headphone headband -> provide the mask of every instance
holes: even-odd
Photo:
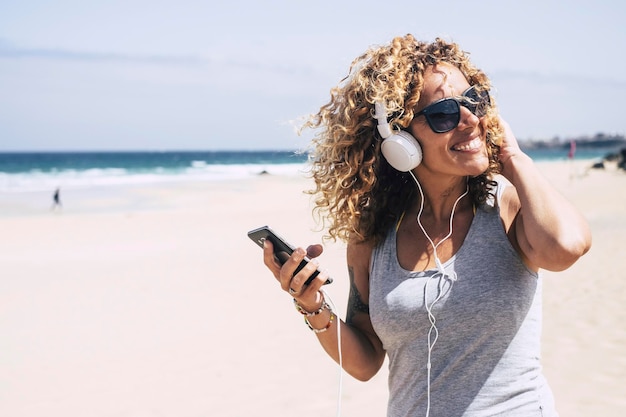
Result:
[[[385,104],[382,102],[375,102],[375,118],[377,119],[378,123],[377,127],[378,131],[383,139],[386,139],[392,135],[392,131],[390,126],[387,120],[387,112]]]

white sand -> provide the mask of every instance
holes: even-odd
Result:
[[[160,417],[335,416],[340,375],[337,367],[325,354],[262,263],[260,250],[246,237],[246,231],[267,223],[295,244],[304,245],[322,240],[310,213],[309,197],[300,192],[310,184],[302,178],[263,176],[237,182],[148,186],[103,191],[64,191],[62,213],[50,213],[46,194],[44,203],[0,195],[0,331],[0,415],[11,417]],[[622,350],[626,346],[623,267],[626,263],[626,174],[614,171],[596,171],[571,179],[567,163],[542,163],[541,168],[588,217],[594,233],[593,249],[572,268],[560,274],[545,273],[544,312],[544,367],[562,416],[621,416],[626,405],[623,381],[626,376],[626,363]],[[386,370],[369,382],[361,384],[345,374],[343,384],[342,416],[385,416]],[[348,287],[342,244],[329,244],[320,262],[336,279],[328,290],[343,317]]]

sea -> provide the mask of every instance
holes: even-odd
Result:
[[[160,151],[108,152],[8,152],[0,153],[0,193],[19,193],[51,191],[57,188],[72,189],[184,181],[219,181],[256,176],[260,174],[287,175],[300,175],[306,170],[308,157],[305,153],[288,150],[260,150],[256,151]],[[559,149],[541,149],[526,151],[535,161],[567,160],[567,150]],[[592,148],[594,149],[578,149],[574,159],[600,159],[615,149]]]
[[[286,175],[299,175],[306,169],[307,155],[301,152],[280,150],[261,150],[257,151],[149,151],[115,152],[10,152],[0,153],[0,193],[14,193],[48,191],[57,188],[72,189],[184,181],[219,181],[249,177],[261,174]]]

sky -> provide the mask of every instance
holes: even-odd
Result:
[[[187,0],[168,1],[150,0],[19,0],[0,0],[0,151],[135,150],[237,150],[299,149],[309,141],[312,131],[298,137],[294,127],[307,115],[315,112],[329,100],[329,90],[347,75],[351,61],[372,45],[386,44],[394,37],[410,33],[426,42],[438,36],[458,43],[490,77],[499,109],[520,140],[561,138],[626,133],[626,119],[623,108],[626,95],[626,2],[616,0],[434,1],[270,0],[258,1],[226,0],[218,2]]]

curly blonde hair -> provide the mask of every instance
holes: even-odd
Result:
[[[432,43],[421,42],[409,34],[403,37],[395,37],[389,45],[372,47],[352,62],[348,76],[330,91],[332,99],[309,118],[302,128],[316,129],[310,154],[311,174],[316,188],[306,192],[316,196],[314,210],[324,225],[329,222],[326,238],[334,240],[381,241],[388,229],[411,204],[418,198],[415,185],[409,173],[400,172],[391,167],[381,155],[381,139],[377,132],[374,115],[374,102],[385,102],[392,127],[407,128],[414,117],[414,111],[423,88],[425,69],[439,63],[446,63],[458,67],[470,84],[487,90],[491,87],[488,77],[471,63],[467,54],[456,45],[438,38]],[[490,165],[483,174],[469,179],[470,194],[476,206],[484,203],[494,185],[492,174],[499,172],[498,152],[503,133],[498,121],[494,100],[483,120],[486,130]]]

